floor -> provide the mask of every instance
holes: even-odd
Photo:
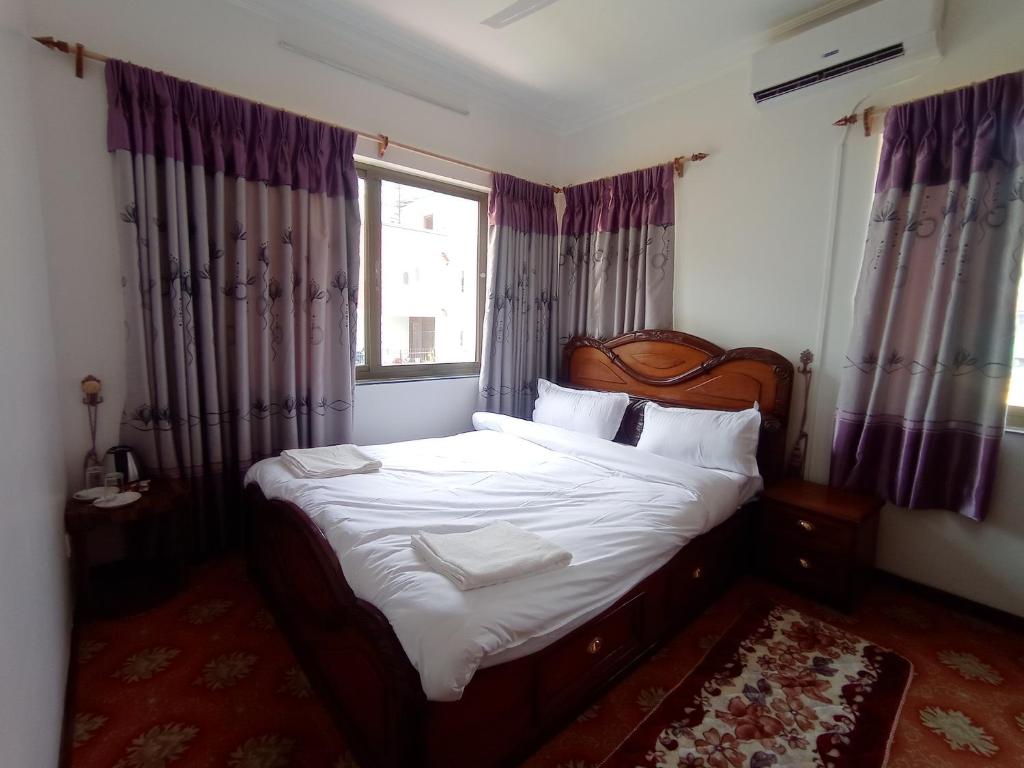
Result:
[[[250,768],[357,768],[294,659],[238,559],[230,559],[196,570],[186,591],[150,612],[123,619],[86,624],[80,629],[72,768],[160,768],[167,766]],[[602,698],[524,764],[530,768],[591,768],[597,765],[692,666],[755,595],[765,595],[893,649],[910,659],[916,671],[896,732],[890,768],[944,768],[948,766],[1024,766],[1024,635],[966,616],[897,588],[873,587],[856,613],[846,617],[770,585],[749,578],[743,581],[665,647]]]

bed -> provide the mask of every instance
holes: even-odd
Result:
[[[629,393],[631,399],[615,441],[577,441],[560,430],[490,415],[479,417],[476,432],[449,438],[372,447],[389,471],[339,482],[295,482],[270,460],[254,468],[246,489],[249,565],[309,677],[342,728],[362,766],[501,766],[514,764],[718,596],[745,566],[749,544],[749,504],[734,512],[753,490],[739,478],[645,459],[636,448],[645,402],[737,411],[758,403],[763,415],[757,463],[766,483],[781,475],[793,366],[776,353],[757,348],[724,350],[704,340],[674,331],[642,331],[607,341],[575,337],[566,345],[561,380],[572,387]],[[405,542],[418,527],[435,531],[462,530],[495,519],[510,519],[566,545],[575,553],[572,568],[462,594],[419,566]]]

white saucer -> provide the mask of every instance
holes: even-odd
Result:
[[[72,498],[77,501],[93,501],[103,497],[105,489],[102,487],[93,487],[77,491]]]
[[[97,499],[93,503],[94,506],[105,509],[123,507],[135,502],[141,498],[141,493],[134,491],[126,491],[109,497]]]

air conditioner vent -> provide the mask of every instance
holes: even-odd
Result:
[[[855,72],[901,56],[906,52],[903,48],[903,43],[897,43],[888,47],[865,54],[798,78],[755,92],[754,99],[757,103],[805,88]]]
[[[796,91],[840,77],[844,75],[904,56],[906,50],[901,42],[852,59],[844,62],[839,63],[777,85],[757,91],[753,94],[756,104]]]

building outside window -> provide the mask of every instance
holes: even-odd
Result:
[[[361,169],[360,202],[364,225],[362,256],[364,281],[358,319],[358,377],[363,379],[400,378],[478,373],[486,240],[484,217],[486,198],[481,192],[369,167]]]

